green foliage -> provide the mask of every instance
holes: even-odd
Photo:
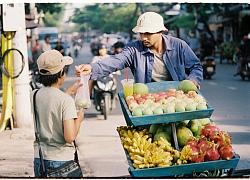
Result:
[[[36,3],[36,6],[38,13],[43,12],[44,14],[48,12],[49,13],[51,14],[56,13],[60,13],[64,7],[66,5],[62,3]]]
[[[187,16],[181,16],[174,21],[171,25],[171,27],[175,27],[175,26],[179,28],[183,28],[189,30],[193,29],[194,27],[195,29],[195,19],[194,15],[189,15]]]
[[[74,17],[70,20],[73,22],[79,25],[81,25],[81,30],[92,29],[98,29],[102,32],[109,33],[121,31],[126,32],[131,32],[131,30],[136,24],[137,16],[138,18],[137,13],[135,18],[134,16],[134,12],[136,8],[136,4],[134,3],[113,3],[112,6],[109,4],[99,4],[89,5],[87,6],[83,9],[77,9],[74,14]]]
[[[62,22],[62,18],[65,10],[64,9],[64,8],[66,4],[64,3],[36,3],[36,6],[38,10],[38,13],[42,11],[44,13],[44,17],[43,19],[45,27],[50,27],[54,26],[59,27],[61,26],[60,22]]]
[[[232,58],[235,52],[237,45],[234,43],[225,42],[221,44],[219,48],[221,52],[221,56],[224,58]]]

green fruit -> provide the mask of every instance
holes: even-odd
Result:
[[[188,111],[195,111],[196,109],[196,107],[198,103],[196,102],[190,102],[186,105],[185,110]]]
[[[163,110],[160,108],[158,107],[154,109],[153,112],[155,114],[163,114]]]
[[[192,81],[188,80],[184,80],[180,82],[178,86],[178,90],[182,90],[184,93],[188,93],[189,91],[193,91],[197,92],[198,89],[197,88]]]
[[[200,135],[201,130],[202,132],[203,126],[199,126],[198,129],[194,134],[195,137],[201,136]]]
[[[210,123],[210,119],[208,118],[201,118],[203,119],[198,119],[202,126],[204,126]]]
[[[196,107],[197,110],[203,110],[207,109],[207,107],[206,103],[198,103]]]
[[[189,129],[193,132],[191,133],[195,133],[200,129],[198,128],[202,126],[200,122],[198,121],[200,120],[195,119],[193,120],[191,120],[188,124]]]
[[[149,107],[146,108],[142,111],[143,115],[153,115],[153,112],[151,108]]]
[[[170,124],[163,124],[158,128],[156,133],[161,132],[165,132],[169,135],[165,138],[170,142],[172,142],[172,129]]]
[[[150,133],[155,134],[157,132],[158,128],[162,126],[162,124],[151,124],[149,130]]]
[[[184,112],[185,110],[185,106],[181,104],[177,104],[175,107],[175,112]]]
[[[162,137],[168,140],[169,139],[171,139],[171,137],[168,133],[164,131],[159,131],[161,132],[158,132],[154,135],[153,140],[154,141],[158,141],[160,137]],[[169,142],[171,142],[170,140]]]
[[[166,131],[166,129],[168,125],[164,124],[160,124],[162,125],[157,129],[157,132]]]
[[[175,107],[170,105],[165,105],[164,109],[163,110],[164,113],[174,113],[175,111]]]
[[[141,107],[136,107],[132,112],[132,116],[142,116],[142,111]]]
[[[148,88],[149,87],[145,84],[141,83],[135,83],[133,86],[133,94],[139,94],[143,95],[144,94],[148,94],[149,93]]]
[[[186,142],[190,139],[189,138],[193,136],[193,135],[192,131],[188,128],[184,126],[180,126],[182,127],[177,128],[177,133],[176,131],[179,146],[182,147],[184,147]]]

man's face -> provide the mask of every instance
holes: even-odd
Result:
[[[162,32],[154,33],[150,33],[147,32],[143,33],[139,33],[140,38],[142,41],[144,45],[144,46],[149,47],[149,48],[153,46],[162,38],[161,33]]]

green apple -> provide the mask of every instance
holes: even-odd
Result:
[[[142,109],[140,107],[136,107],[132,112],[132,116],[142,116]]]
[[[148,107],[146,108],[142,111],[143,116],[144,115],[153,115],[154,114],[151,108],[150,107]]]
[[[175,111],[175,107],[171,105],[167,104],[166,106],[165,104],[165,108],[163,110],[164,113],[174,113]]]
[[[160,108],[158,107],[153,110],[153,114],[163,114],[163,110]]]
[[[175,107],[175,112],[184,112],[185,110],[185,106],[183,104],[179,104],[179,102]]]
[[[194,98],[194,101],[199,102],[204,102],[205,100],[202,95],[198,94],[196,94]]]
[[[195,111],[196,109],[196,107],[198,103],[196,102],[190,102],[186,105],[185,110],[188,111]]]
[[[204,103],[198,103],[196,107],[197,110],[203,110],[207,109],[207,107],[206,103],[202,102]]]
[[[129,110],[132,111],[138,106],[139,106],[138,103],[134,102],[133,101],[130,105],[129,103]]]
[[[188,105],[188,103],[193,102],[195,101],[191,98],[187,98],[184,100]]]

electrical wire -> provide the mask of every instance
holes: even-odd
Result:
[[[11,49],[6,50],[1,58],[0,62],[0,66],[3,74],[7,77],[13,79],[17,78],[22,72],[24,68],[25,64],[24,57],[21,51],[15,48],[11,48]],[[19,73],[16,75],[11,75],[15,73],[8,71],[4,65],[4,63],[5,57],[12,51],[16,51],[21,55],[22,63],[21,69]]]

